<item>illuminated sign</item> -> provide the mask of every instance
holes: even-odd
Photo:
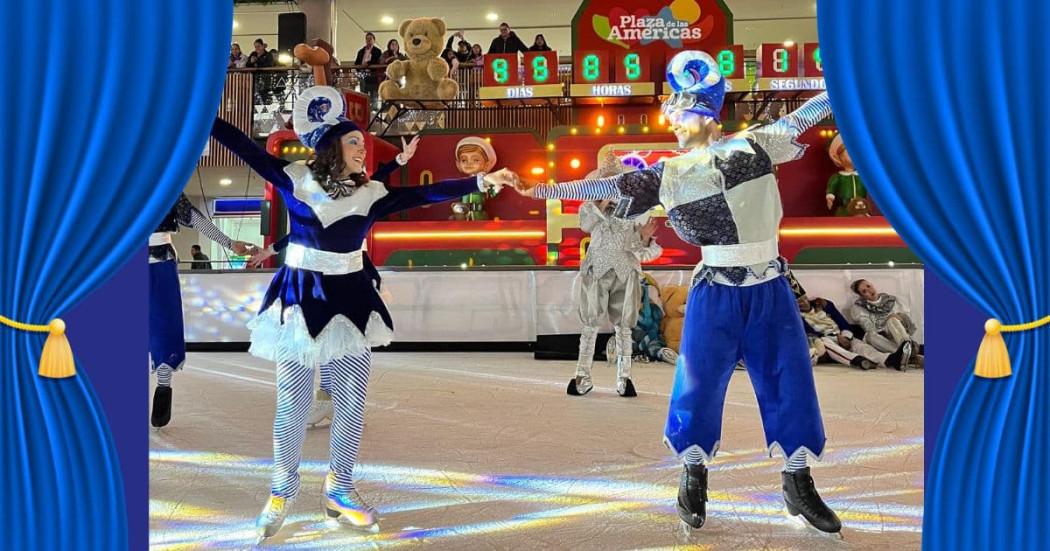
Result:
[[[606,83],[610,81],[609,68],[609,56],[608,52],[602,51],[591,51],[587,52],[578,52],[574,57],[574,83]]]
[[[770,79],[761,79],[757,82],[759,90],[822,90],[826,89],[825,79],[821,78],[803,79],[781,79],[774,78]]]
[[[641,82],[639,83],[619,83],[587,84],[572,84],[570,91],[571,95],[577,97],[623,97],[655,95],[655,84],[651,82]]]
[[[514,54],[492,54],[486,55],[484,59],[485,63],[483,77],[483,86],[506,86],[515,85],[520,83],[518,57],[515,52]]]
[[[548,51],[544,52],[527,52],[524,57],[524,65],[525,69],[524,80],[524,84],[529,85],[541,85],[555,83],[559,81],[558,74],[558,56],[556,51]]]
[[[799,76],[798,49],[797,45],[791,44],[761,44],[758,52],[759,66],[759,78],[783,78]]]
[[[618,58],[615,68],[615,82],[645,82],[650,80],[650,72],[651,64],[648,55],[643,52],[626,52]]]
[[[564,95],[564,89],[561,83],[551,84],[531,86],[523,85],[524,86],[483,87],[479,88],[479,99],[521,99],[555,97],[559,97]]]
[[[823,65],[819,43],[804,43],[803,72],[803,76],[808,78],[823,77]]]

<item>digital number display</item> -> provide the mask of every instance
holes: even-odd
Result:
[[[574,57],[574,77],[573,82],[580,84],[589,84],[608,83],[610,79],[608,59],[608,53],[604,51],[580,51]]]
[[[527,52],[524,57],[524,65],[525,69],[524,80],[525,85],[535,85],[554,84],[559,82],[558,75],[558,59],[557,52],[553,51],[548,51],[544,52]]]
[[[615,82],[622,83],[645,82],[650,81],[651,72],[650,59],[645,53],[639,52],[625,52],[617,61],[615,74]]]
[[[804,58],[803,69],[805,77],[812,78],[823,77],[823,67],[820,47],[818,43],[806,43],[804,46]]]
[[[743,45],[731,45],[719,51],[714,55],[715,59],[724,78],[729,79],[741,79],[745,78],[744,63],[744,54]]]
[[[516,86],[520,84],[519,65],[517,54],[493,54],[485,56],[485,67],[483,77],[483,86]]]
[[[760,68],[760,78],[786,78],[799,76],[798,45],[789,44],[761,44],[759,58],[761,63]]]

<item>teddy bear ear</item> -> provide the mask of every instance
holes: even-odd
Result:
[[[431,21],[437,28],[439,35],[444,35],[447,29],[446,24],[443,19],[437,18],[432,18]]]
[[[414,21],[410,19],[405,19],[401,24],[399,28],[399,35],[405,39],[408,26]]]

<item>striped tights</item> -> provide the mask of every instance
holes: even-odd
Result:
[[[786,459],[784,471],[793,472],[804,469],[808,466],[807,453],[805,450],[799,450],[791,457]],[[698,448],[690,448],[685,454],[682,459],[685,464],[701,465],[706,463],[703,455]]]
[[[332,396],[334,411],[334,418],[331,427],[331,438],[329,492],[335,496],[353,492],[353,470],[357,457],[364,424],[363,419],[370,366],[371,353],[367,351],[361,354],[341,357],[321,365],[321,384]],[[274,452],[274,467],[271,484],[271,494],[283,497],[293,497],[298,495],[300,487],[299,465],[306,432],[306,422],[313,398],[313,369],[298,362],[294,353],[282,351],[277,364],[277,410],[273,429]]]

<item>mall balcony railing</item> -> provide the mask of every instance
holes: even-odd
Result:
[[[289,118],[299,93],[313,84],[312,72],[295,67],[277,67],[260,69],[234,69],[228,71],[220,111],[222,117],[258,139],[263,139],[273,132],[283,127]],[[434,117],[439,127],[488,129],[503,128],[533,128],[541,132],[568,120],[568,102],[563,106],[554,105],[544,109],[517,110],[483,109],[478,95],[483,79],[483,67],[472,63],[462,63],[455,76],[460,88],[457,98],[445,104]],[[345,65],[333,68],[334,86],[369,94],[373,100],[373,113],[380,105],[377,91],[380,83],[386,79],[386,65],[365,67]],[[567,85],[571,82],[572,68],[571,64],[560,64],[559,69],[559,80]],[[213,160],[202,164],[219,166],[224,165],[222,151],[215,151]]]

